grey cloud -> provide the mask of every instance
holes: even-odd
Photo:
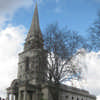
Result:
[[[22,8],[26,8],[30,7],[33,3],[33,0],[0,0],[0,27],[3,23],[4,25],[4,22],[9,20],[12,19],[13,14],[15,13],[17,9]]]
[[[30,7],[28,6],[32,5],[33,0],[0,0],[0,11],[1,13],[5,12],[9,12],[8,13],[13,11],[19,8],[24,7]]]

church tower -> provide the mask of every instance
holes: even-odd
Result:
[[[39,18],[38,13],[37,2],[36,5],[34,12],[34,15],[32,21],[31,26],[26,39],[24,46],[24,50],[23,52],[19,54],[19,63],[18,67],[19,65],[18,72],[18,79],[23,81],[27,81],[31,84],[40,84],[44,82],[45,81],[46,71],[46,52],[43,48],[43,39],[39,24]]]
[[[44,50],[43,39],[39,24],[39,20],[37,4],[36,4],[32,21],[31,26],[28,33],[25,41],[24,48],[23,52],[19,54],[18,72],[17,79],[13,80],[10,86],[10,87],[7,88],[7,100],[41,100],[42,96],[42,92],[41,88],[44,83],[46,82],[46,78],[47,64],[46,60],[47,58],[47,52]]]

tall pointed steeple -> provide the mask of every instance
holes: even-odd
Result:
[[[31,26],[29,32],[35,32],[33,33],[37,32],[40,32],[39,19],[38,12],[37,3],[36,1],[36,6],[34,12],[34,14]]]
[[[26,40],[26,43],[24,44],[26,44],[24,48],[30,47],[29,46],[30,45],[31,45],[31,47],[38,48],[43,47],[43,40],[40,28],[39,21],[39,17],[38,12],[37,1],[36,4],[33,17],[30,29],[29,30]],[[31,44],[28,43],[30,42]],[[33,43],[33,44],[32,45],[32,43]],[[41,45],[41,46],[40,47],[40,45]],[[27,45],[28,45],[28,46],[27,46]]]

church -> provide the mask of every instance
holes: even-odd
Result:
[[[46,63],[47,53],[45,49],[44,51],[43,44],[43,38],[39,24],[39,20],[37,4],[36,4],[33,17],[31,26],[27,35],[27,37],[25,41],[23,53],[22,51],[19,55],[18,72],[17,79],[13,80],[13,81],[10,86],[10,87],[7,88],[7,100],[52,100],[52,98],[49,89],[48,90],[49,85],[45,82],[46,78],[44,74],[47,70],[46,65],[47,67]],[[62,85],[60,88],[59,100],[96,100],[96,96],[92,95],[87,91],[65,85]]]

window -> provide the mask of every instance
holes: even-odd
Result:
[[[72,100],[74,100],[74,97],[72,95]]]
[[[28,71],[29,69],[29,57],[26,57],[25,60],[26,65],[25,66],[25,71]]]
[[[65,96],[66,100],[68,100],[68,96]]]

